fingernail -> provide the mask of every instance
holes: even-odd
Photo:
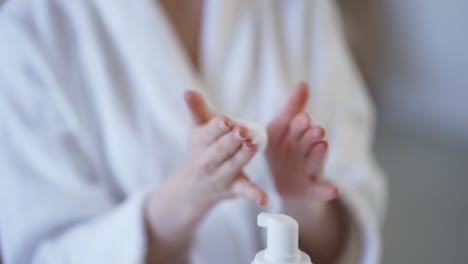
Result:
[[[339,193],[339,192],[338,188],[334,187],[336,188],[331,188],[328,190],[324,191],[324,194],[328,197],[326,198],[332,199],[337,197]]]
[[[267,198],[265,197],[259,197],[259,199],[258,197],[256,201],[257,205],[258,205],[262,207],[266,205],[267,203]]]
[[[228,120],[222,120],[218,123],[218,127],[224,131],[226,131],[230,129],[231,127],[230,121]]]
[[[248,133],[247,129],[243,128],[244,127],[239,127],[236,131],[236,135],[239,139],[244,140],[248,139]]]
[[[244,142],[245,146],[250,150],[254,150],[256,149],[256,145],[254,144],[249,140],[248,140]]]
[[[321,152],[326,150],[328,146],[329,145],[325,142],[320,142],[322,143],[318,143],[316,147],[318,149],[316,150]]]
[[[227,119],[226,121],[225,119],[225,123],[228,128],[231,129],[233,125],[231,120]]]
[[[261,206],[261,197],[258,197],[256,201],[257,205]]]
[[[318,138],[323,137],[324,134],[324,130],[323,129],[319,127],[315,127],[312,132],[313,137]]]

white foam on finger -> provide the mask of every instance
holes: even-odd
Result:
[[[233,121],[235,125],[239,125],[244,126],[248,128],[251,138],[252,143],[257,144],[259,149],[263,152],[266,148],[268,143],[268,136],[266,128],[261,124],[256,122],[246,120],[242,119],[234,119]]]

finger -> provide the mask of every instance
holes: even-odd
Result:
[[[247,133],[245,132],[247,129],[243,127],[235,127],[233,131],[222,136],[216,142],[212,144],[208,150],[208,156],[211,157],[210,163],[212,167],[217,167],[230,158],[240,149],[244,141],[243,137],[245,137]]]
[[[299,142],[302,153],[304,153],[304,156],[308,156],[308,155],[312,149],[312,147],[320,141],[325,135],[325,131],[323,128],[316,126],[312,126],[314,127],[309,127],[302,137]]]
[[[296,87],[289,96],[288,100],[277,116],[272,122],[269,129],[274,130],[279,130],[282,132],[286,131],[292,118],[298,113],[302,111],[307,101],[308,97],[308,85],[304,82],[300,82]]]
[[[313,177],[318,178],[316,177],[320,175],[321,164],[322,165],[326,156],[326,153],[328,148],[328,144],[327,142],[322,140],[315,144],[310,152],[306,157],[306,162],[307,166],[306,168],[306,172],[309,177]]]
[[[197,132],[201,134],[200,137],[203,144],[209,145],[215,142],[223,136],[228,134],[232,130],[234,126],[232,121],[228,118],[224,116],[216,116],[209,121],[206,125],[200,128]]]
[[[307,194],[307,195],[313,199],[315,199],[325,201],[329,201],[334,199],[338,197],[339,193],[339,189],[336,186],[328,184],[322,184],[320,185],[313,185],[308,189]]]
[[[297,142],[305,133],[309,127],[311,122],[309,114],[308,114],[304,112],[301,112],[295,116],[291,122],[289,127],[288,140],[292,142]]]
[[[200,125],[205,123],[209,121],[214,115],[214,114],[209,108],[205,102],[205,101],[202,95],[198,92],[190,90],[186,91],[185,90],[184,97],[185,101],[190,111],[193,120],[196,125]]]
[[[242,177],[235,181],[232,186],[232,190],[235,195],[244,197],[250,200],[254,201],[260,206],[265,206],[267,203],[267,196],[265,192],[243,174]]]
[[[288,123],[289,123],[292,118],[298,113],[302,111],[308,99],[308,85],[304,82],[300,82],[296,87],[290,94],[286,103],[280,112],[278,118],[283,120]]]
[[[252,159],[255,154],[257,150],[257,146],[249,141],[244,141],[239,149],[229,158],[222,163],[218,169],[217,174],[221,177],[233,177],[237,175],[239,171],[241,171],[246,164]]]

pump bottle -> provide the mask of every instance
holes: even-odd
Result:
[[[257,221],[258,226],[263,227],[267,229],[267,248],[264,250],[257,253],[252,264],[312,264],[309,256],[303,252],[299,250],[298,243],[299,245],[299,238],[298,225],[297,221],[287,215],[281,214],[260,213],[258,216]]]

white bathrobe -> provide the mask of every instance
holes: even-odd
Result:
[[[277,112],[295,83],[302,79],[311,83],[310,100],[306,109],[313,117],[314,122],[325,127],[330,145],[329,158],[324,176],[341,188],[341,199],[350,212],[355,231],[346,242],[348,252],[359,253],[359,263],[378,263],[380,256],[380,230],[385,210],[386,188],[384,179],[374,160],[371,144],[374,126],[374,111],[345,43],[336,7],[332,0],[297,0],[279,1],[259,0],[205,1],[201,41],[201,73],[194,71],[163,9],[155,0],[8,0],[0,10],[0,218],[1,250],[5,263],[142,263],[146,253],[143,202],[149,188],[158,184],[185,158],[187,133],[191,122],[182,98],[183,91],[188,88],[202,91],[214,109],[229,116],[256,121],[267,124]],[[262,232],[256,225],[256,215],[261,211],[276,211],[278,202],[262,153],[245,168],[248,175],[269,193],[272,202],[265,208],[259,208],[254,203],[240,198],[222,202],[209,213],[201,224],[187,253],[188,263],[216,263],[231,264],[251,263],[255,253],[264,247]],[[343,257],[345,263],[353,263],[351,254]]]

